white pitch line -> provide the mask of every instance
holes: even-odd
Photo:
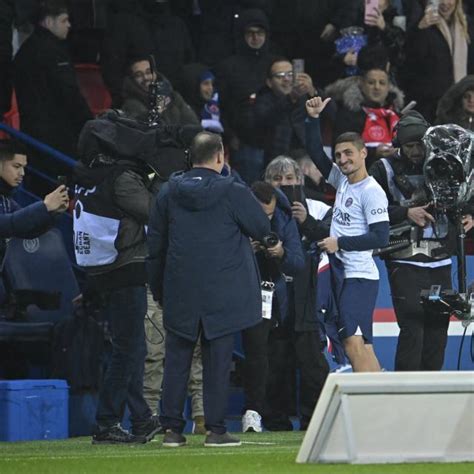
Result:
[[[245,441],[241,441],[242,444],[246,444],[261,445],[277,445],[277,443],[273,442],[261,442]]]
[[[199,457],[204,456],[230,455],[243,454],[271,454],[276,452],[273,450],[246,450],[238,447],[226,448],[207,448],[208,450],[200,452],[190,452],[184,448],[166,448],[155,451],[149,451],[121,453],[116,455],[107,455],[103,453],[90,453],[86,455],[45,456],[20,457],[0,457],[0,466],[3,461],[12,462],[16,462],[20,461],[24,463],[32,461],[53,460],[64,460],[83,459],[87,456],[87,459],[96,458],[118,459],[123,458],[138,457],[153,457],[158,456],[165,457],[173,457],[179,454],[185,454],[188,456],[195,456]],[[293,451],[297,452],[297,447],[281,446],[278,451]],[[223,449],[230,449],[228,451]]]

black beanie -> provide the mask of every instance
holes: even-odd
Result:
[[[396,139],[399,145],[400,146],[412,142],[420,141],[429,127],[430,125],[419,112],[412,110],[402,116],[397,125],[397,134]]]

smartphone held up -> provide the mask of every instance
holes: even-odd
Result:
[[[364,21],[366,24],[370,24],[370,19],[374,17],[377,17],[379,13],[379,0],[365,0],[365,8]]]
[[[303,73],[304,73],[305,69],[305,63],[304,59],[300,58],[298,58],[292,60],[293,78],[294,83],[296,83],[297,78],[298,74]]]

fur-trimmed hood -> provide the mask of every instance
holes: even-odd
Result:
[[[467,115],[462,108],[462,98],[465,92],[469,90],[474,90],[474,75],[468,75],[450,87],[440,100],[438,104],[437,111],[436,123],[441,124],[452,123],[456,123]]]
[[[332,98],[333,100],[342,105],[352,112],[357,112],[361,111],[365,100],[363,95],[359,86],[359,76],[351,76],[337,81],[327,86],[325,90],[325,95]],[[399,88],[392,84],[390,84],[386,105],[393,106],[395,111],[398,112],[404,107],[404,94]]]

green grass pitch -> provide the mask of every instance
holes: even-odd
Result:
[[[469,463],[449,464],[403,464],[371,465],[311,464],[299,465],[294,462],[304,434],[300,432],[266,432],[259,434],[241,434],[242,446],[230,448],[203,448],[204,436],[192,435],[187,436],[188,445],[181,448],[162,448],[160,436],[154,441],[145,445],[120,446],[116,445],[100,446],[93,446],[88,438],[76,438],[58,441],[44,441],[13,443],[0,443],[0,474],[82,473],[113,474],[155,473],[206,474],[263,473],[276,474],[308,473],[327,474],[474,474],[474,464]]]

